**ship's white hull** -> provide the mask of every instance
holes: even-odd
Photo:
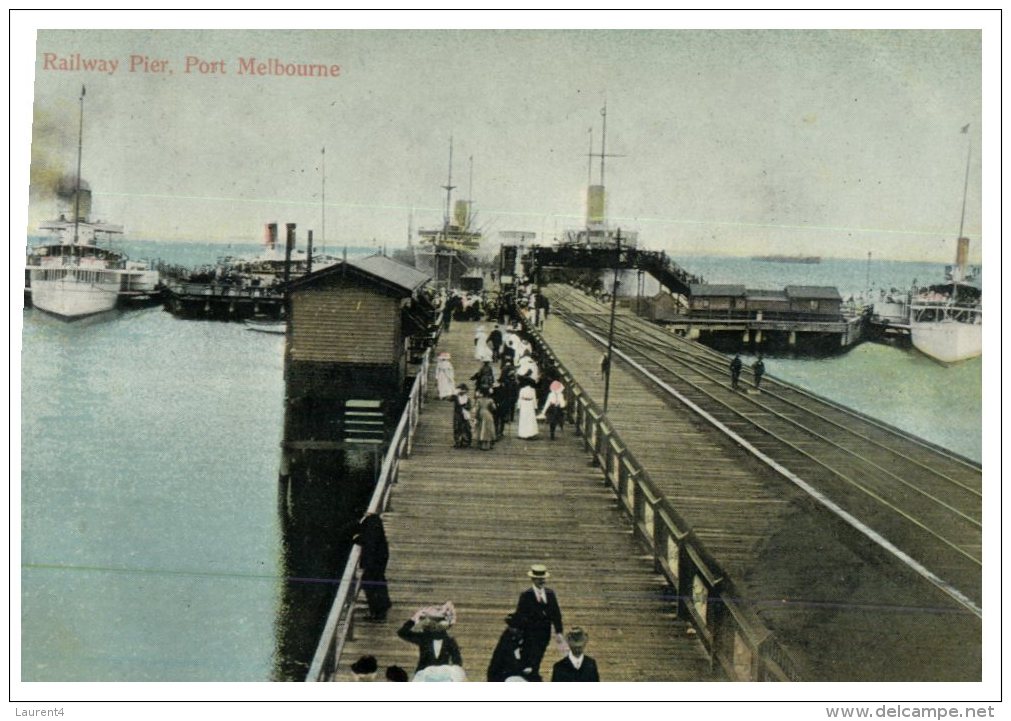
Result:
[[[914,347],[922,353],[943,363],[953,363],[979,356],[982,352],[982,322],[962,322],[950,319],[933,321],[913,321],[910,325],[911,340]]]
[[[41,310],[68,319],[72,319],[92,315],[113,309],[116,305],[119,288],[118,280],[92,281],[81,280],[74,274],[69,273],[63,278],[56,280],[46,280],[36,277],[42,273],[33,272],[31,281],[32,305]]]

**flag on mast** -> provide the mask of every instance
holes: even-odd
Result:
[[[961,134],[967,134],[970,124],[967,124],[961,128]]]

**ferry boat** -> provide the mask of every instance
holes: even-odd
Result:
[[[967,135],[968,145],[962,208],[956,251],[955,264],[947,268],[947,283],[933,286],[926,293],[913,296],[910,301],[910,335],[913,346],[925,354],[943,363],[953,363],[979,356],[982,352],[982,320],[981,275],[977,269],[971,273],[968,265],[969,239],[963,234],[971,155],[971,138]],[[969,124],[962,128],[962,134],[967,134]]]
[[[50,241],[30,247],[26,259],[26,291],[30,296],[33,307],[68,320],[92,315],[113,309],[121,298],[130,300],[150,298],[160,291],[160,279],[158,271],[150,269],[146,262],[129,260],[125,254],[99,244],[104,239],[123,232],[121,226],[89,221],[87,214],[73,222],[63,217],[40,225],[40,229],[52,233]]]
[[[932,286],[924,292],[912,296],[909,305],[909,318],[910,338],[913,346],[922,353],[942,363],[949,364],[976,357],[982,354],[982,319],[981,286],[976,283],[973,277],[961,277],[958,264],[949,272],[949,283]]]
[[[50,232],[49,240],[28,249],[26,260],[26,291],[30,292],[32,305],[38,309],[69,320],[92,315],[114,309],[120,296],[142,296],[157,292],[160,275],[143,263],[129,260],[125,254],[99,244],[123,232],[121,226],[91,220],[91,189],[80,177],[83,134],[84,87],[80,97],[79,138],[76,175],[63,177],[54,189],[60,208],[59,219],[41,224],[39,229]]]

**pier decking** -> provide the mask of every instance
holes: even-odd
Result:
[[[382,667],[395,663],[413,672],[417,659],[417,648],[397,638],[395,630],[419,608],[452,599],[460,617],[451,634],[459,642],[469,680],[484,680],[488,662],[504,626],[504,616],[515,608],[518,596],[530,584],[525,574],[531,563],[546,563],[551,573],[548,585],[557,592],[566,628],[581,625],[590,635],[587,653],[596,659],[603,681],[695,681],[723,679],[696,636],[677,620],[668,585],[632,534],[631,525],[570,426],[554,441],[547,439],[546,428],[540,439],[526,442],[515,437],[515,425],[506,427],[506,436],[490,451],[452,448],[452,410],[449,402],[437,400],[434,383],[415,438],[412,457],[401,462],[399,480],[384,518],[391,551],[387,576],[394,605],[384,623],[356,620],[354,638],[343,649],[337,677],[348,673],[348,666],[363,654],[374,654]],[[443,335],[438,349],[451,351],[458,382],[466,382],[479,365],[473,358],[473,323],[454,323],[450,333]],[[551,645],[546,653],[540,673],[550,679],[551,664],[560,657]]]
[[[415,648],[396,639],[395,630],[418,607],[453,599],[461,613],[456,632],[470,677],[479,678],[533,562],[547,563],[569,627],[580,624],[591,632],[590,650],[607,680],[681,680],[726,678],[766,680],[974,681],[982,676],[981,468],[975,463],[770,377],[758,393],[745,373],[740,391],[730,388],[725,357],[625,314],[617,319],[608,411],[604,415],[600,365],[609,308],[561,285],[551,289],[552,314],[535,338],[544,371],[563,380],[571,391],[576,426],[557,441],[521,442],[510,436],[491,452],[452,449],[450,404],[431,400],[385,517],[392,547],[389,577],[395,606],[386,624],[356,623],[357,637],[342,648],[339,671],[367,652],[385,663],[413,667]],[[472,325],[456,323],[441,344],[453,353],[459,382],[474,372]],[[549,673],[550,649],[541,672]]]

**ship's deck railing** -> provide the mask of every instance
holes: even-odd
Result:
[[[609,420],[535,331],[528,325],[527,331],[535,340],[547,365],[552,367],[567,389],[569,414],[587,450],[604,473],[605,483],[615,494],[625,512],[631,517],[636,536],[653,556],[656,571],[667,579],[671,587],[671,600],[676,606],[678,619],[693,626],[714,662],[719,662],[730,677],[741,680],[784,681],[802,680],[802,670],[762,622],[755,612],[742,602],[730,579],[697,538],[694,531],[667,499],[611,425]]]
[[[329,613],[318,645],[305,680],[311,682],[329,680],[336,668],[346,642],[353,637],[354,608],[361,582],[361,571],[360,566],[361,546],[353,545],[348,557],[333,604]],[[424,354],[406,405],[383,461],[375,489],[367,509],[367,513],[382,513],[387,507],[392,489],[398,478],[400,461],[412,453],[414,435],[427,390],[431,347]]]

